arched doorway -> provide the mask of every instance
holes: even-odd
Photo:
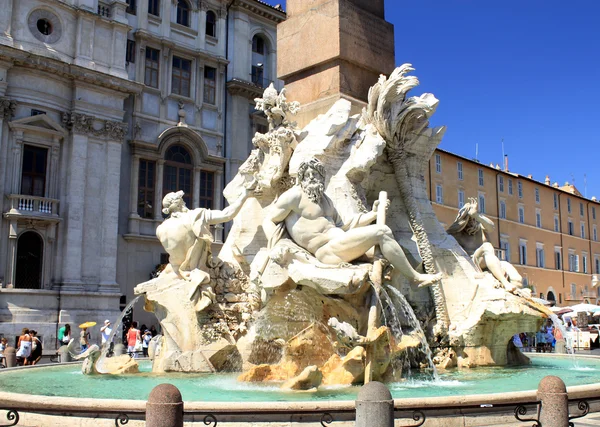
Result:
[[[42,280],[43,252],[43,241],[38,233],[32,231],[28,231],[21,234],[17,242],[17,254],[15,278],[15,287],[23,289],[40,289]]]
[[[556,298],[553,292],[554,291],[548,291],[547,296],[547,301],[551,302],[555,304],[556,304]]]

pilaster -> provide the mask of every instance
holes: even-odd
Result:
[[[12,31],[12,24],[14,4],[15,0],[4,0],[2,3],[2,7],[0,7],[0,44],[12,46],[13,42]]]
[[[155,188],[155,220],[162,221],[163,217],[162,216],[162,196],[164,168],[165,160],[160,158],[157,163],[156,187]]]
[[[9,222],[8,245],[7,257],[6,262],[5,287],[10,288],[14,288],[14,279],[16,264],[17,236],[17,222],[15,218]]]
[[[130,184],[130,207],[128,230],[129,234],[139,234],[139,221],[140,217],[137,211],[138,196],[137,189],[138,183],[139,171],[140,155],[134,155],[132,159],[133,161],[131,169]]]

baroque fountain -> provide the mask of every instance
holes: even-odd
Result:
[[[362,114],[352,115],[349,101],[340,100],[301,130],[292,121],[300,107],[270,86],[256,102],[256,108],[264,112],[269,122],[269,132],[253,136],[254,150],[223,192],[230,205],[223,210],[187,209],[180,192],[167,194],[162,202],[166,218],[156,232],[171,261],[157,277],[134,288],[146,310],[155,313],[164,334],[153,341],[152,366],[139,371],[138,363],[127,356],[106,358],[107,349],[90,348],[84,355],[83,372],[92,375],[79,378],[117,378],[121,386],[142,379],[145,389],[169,379],[193,378],[193,393],[204,391],[201,400],[230,400],[232,387],[244,401],[257,398],[253,384],[270,384],[263,400],[297,400],[300,394],[284,394],[273,390],[311,390],[316,399],[352,399],[353,393],[335,392],[342,386],[359,385],[374,380],[388,382],[392,388],[408,378],[425,375],[435,396],[437,371],[452,372],[478,367],[483,383],[489,366],[526,365],[530,360],[512,345],[512,336],[519,332],[535,332],[551,313],[532,299],[513,266],[497,258],[486,236],[495,224],[478,211],[475,199],[467,203],[447,231],[438,221],[428,200],[424,176],[431,155],[443,137],[445,127],[427,127],[439,101],[431,94],[410,97],[406,94],[419,84],[417,78],[407,74],[413,69],[406,63],[371,87],[367,105]],[[230,221],[234,222],[218,258],[211,253],[212,234],[209,226]],[[219,388],[219,378],[227,378],[224,392],[215,398],[210,387]],[[117,397],[113,381],[110,394],[99,397]],[[6,398],[6,388],[0,387],[0,395]]]

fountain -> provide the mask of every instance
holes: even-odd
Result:
[[[146,399],[151,387],[167,380],[179,386],[185,400],[221,401],[324,400],[349,400],[357,394],[354,386],[376,380],[388,382],[395,398],[531,390],[550,368],[567,374],[570,361],[534,357],[534,367],[496,368],[507,365],[515,349],[509,343],[514,333],[537,330],[550,312],[520,287],[513,267],[493,258],[484,235],[494,224],[477,210],[476,202],[467,203],[447,233],[434,216],[422,177],[428,160],[444,134],[445,127],[429,128],[427,124],[439,101],[431,94],[408,98],[407,92],[419,84],[407,63],[371,87],[368,105],[360,115],[350,115],[351,103],[341,100],[301,130],[291,120],[301,107],[270,86],[255,104],[269,119],[269,132],[253,137],[255,148],[223,193],[231,205],[221,211],[186,208],[182,192],[166,194],[162,207],[168,218],[157,228],[157,236],[170,256],[170,263],[156,278],[138,285],[134,292],[144,300],[144,309],[155,313],[164,331],[153,361],[134,364],[125,356],[120,366],[97,349],[85,355],[93,360],[83,365],[88,376],[70,375],[64,384],[59,380],[80,367],[31,368],[31,375],[53,386],[48,394],[77,397]],[[233,226],[218,257],[211,255],[211,226],[233,220]],[[14,399],[25,373],[1,373],[0,398]],[[600,371],[600,362],[588,360],[583,368]],[[527,372],[519,383],[501,378]],[[569,386],[588,383],[572,374]],[[287,390],[311,390],[308,394],[291,393]]]

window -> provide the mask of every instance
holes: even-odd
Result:
[[[568,222],[568,234],[570,235],[574,235],[574,228],[573,223],[571,219],[569,219]]]
[[[436,203],[441,204],[443,204],[443,191],[442,186],[438,184],[437,186],[436,184]]]
[[[567,209],[570,214],[571,212],[571,199],[569,198],[567,198]]]
[[[486,213],[485,199],[485,195],[480,193],[478,197],[479,201],[479,211],[484,214]]]
[[[518,181],[517,183],[518,189],[518,196],[519,198],[523,198],[523,193],[522,182]]]
[[[508,262],[510,262],[510,247],[509,242],[505,240],[501,240],[500,245],[500,247],[503,251],[504,256],[503,259],[504,260]]]
[[[561,252],[560,248],[555,247],[555,254],[554,252],[555,260],[555,267],[557,270],[561,270],[562,267]]]
[[[554,209],[557,210],[558,208],[558,194],[556,193],[553,194]]]
[[[136,44],[134,40],[129,40],[128,38],[127,42],[126,53],[126,62],[131,63],[135,63],[135,48]]]
[[[506,219],[506,205],[505,201],[501,200],[500,203],[500,218],[502,219]]]
[[[577,291],[576,284],[572,283],[574,284],[571,284],[571,299],[575,299]]]
[[[435,154],[435,167],[436,173],[441,173],[442,169],[441,162],[441,157],[439,154]]]
[[[262,65],[254,65],[252,66],[251,75],[251,79],[252,83],[261,87],[265,87],[264,76],[264,66]]]
[[[463,166],[462,162],[457,162],[457,170],[458,178],[459,180],[463,180]]]
[[[126,12],[135,15],[136,13],[136,0],[126,0],[127,5]]]
[[[544,257],[545,257],[543,246],[538,245],[536,248],[536,266],[541,268],[545,268],[545,261]]]
[[[204,88],[203,101],[206,103],[215,105],[216,101],[216,69],[212,67],[204,66]]]
[[[575,272],[579,272],[579,256],[575,254],[573,253],[575,252],[570,252],[569,255],[569,271]]]
[[[519,246],[519,264],[523,265],[527,265],[527,251],[526,242],[524,241],[520,241]]]
[[[540,203],[540,197],[539,188],[536,187],[535,190],[535,201],[536,203]]]
[[[177,0],[176,20],[177,24],[189,27],[190,25],[190,8],[189,3],[185,0]]]
[[[210,209],[214,208],[213,207],[214,193],[214,172],[206,171],[202,170],[200,174],[200,188],[199,207]]]
[[[582,254],[582,267],[583,273],[588,273],[588,257],[586,253]]]
[[[559,216],[555,214],[554,217],[554,230],[555,232],[559,232],[560,231]]]
[[[585,239],[585,224],[586,223],[582,222],[580,224],[580,235],[582,239]]]
[[[523,206],[519,206],[518,209],[518,218],[520,223],[524,223],[524,208]]]
[[[600,274],[600,258],[596,258],[595,260],[596,274]]]
[[[151,87],[158,88],[159,58],[160,52],[159,50],[147,47],[146,49],[145,62],[145,71],[144,84]]]
[[[34,116],[46,114],[46,112],[42,110],[35,109],[31,109],[30,114],[30,116]]]
[[[509,195],[513,195],[513,183],[512,179],[508,179],[508,191]]]
[[[499,190],[500,192],[504,192],[504,178],[503,176],[499,176],[499,182],[498,180]]]
[[[482,169],[478,169],[478,182],[479,186],[484,186],[484,173]]]
[[[181,190],[185,192],[183,199],[187,206],[191,207],[192,184],[193,167],[191,155],[182,145],[173,145],[166,150],[163,181],[163,198],[167,193]]]
[[[592,207],[592,217],[595,221],[596,217],[596,211],[595,207]]]
[[[155,16],[159,16],[160,14],[160,0],[148,0],[148,13]]]
[[[463,190],[458,190],[458,207],[459,209],[463,207],[465,203],[465,194]]]
[[[206,23],[205,34],[211,37],[216,37],[216,14],[212,11],[208,10],[206,14]]]
[[[541,228],[542,228],[542,225],[541,212],[538,208],[536,211],[536,227]]]
[[[592,231],[592,235],[593,241],[598,241],[597,231],[597,227],[594,223]]]
[[[28,145],[24,145],[21,178],[21,194],[41,197],[45,197],[45,188],[47,157],[47,149]]]
[[[140,159],[139,164],[138,191],[138,206],[137,210],[138,214],[141,218],[154,218],[155,181],[156,162],[142,159]]]
[[[583,217],[584,215],[584,207],[583,203],[580,202],[580,216]]]
[[[252,40],[252,51],[261,55],[265,55],[265,43],[263,38],[257,35],[255,35]]]
[[[172,67],[172,72],[171,93],[189,97],[190,95],[191,66],[191,61],[179,57],[173,56]]]

